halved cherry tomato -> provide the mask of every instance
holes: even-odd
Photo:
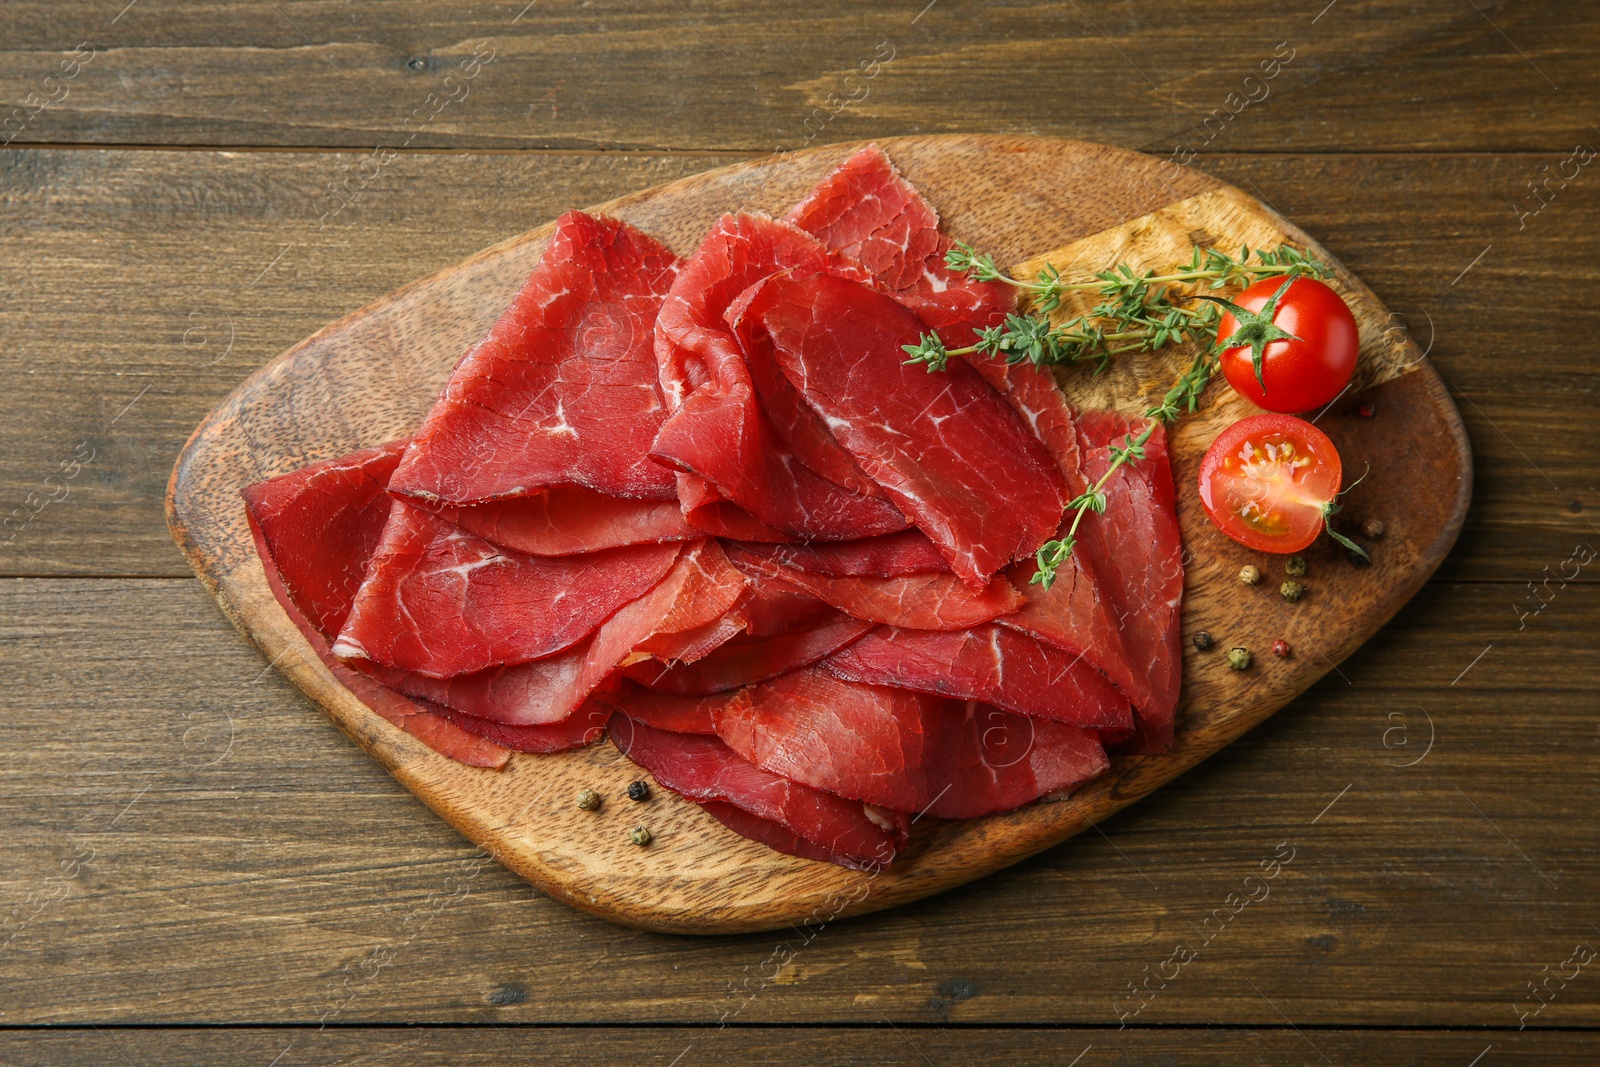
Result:
[[[1221,369],[1231,387],[1258,406],[1278,413],[1306,412],[1332,401],[1350,381],[1359,355],[1359,336],[1354,316],[1341,297],[1325,284],[1307,276],[1292,280],[1262,324],[1243,323],[1230,311],[1224,311],[1217,331],[1220,344],[1239,337],[1238,346],[1227,348],[1220,356]],[[1282,278],[1265,278],[1244,289],[1233,302],[1250,313],[1259,313],[1285,284]],[[1276,339],[1251,345],[1252,334],[1263,334]],[[1259,350],[1262,359],[1258,377],[1254,354]]]
[[[1211,520],[1225,535],[1248,547],[1272,553],[1293,553],[1305,549],[1317,538],[1340,490],[1342,471],[1341,459],[1329,438],[1311,423],[1285,414],[1261,414],[1240,420],[1222,431],[1204,455],[1199,472],[1199,496]]]

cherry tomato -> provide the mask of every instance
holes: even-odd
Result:
[[[1329,438],[1309,422],[1283,414],[1261,414],[1240,420],[1221,432],[1205,454],[1199,469],[1199,496],[1212,522],[1227,536],[1252,549],[1285,554],[1298,552],[1309,546],[1323,529],[1341,486],[1342,467],[1339,455]]]
[[[1305,276],[1292,281],[1261,324],[1243,323],[1232,311],[1224,310],[1217,335],[1223,344],[1238,336],[1240,343],[1221,352],[1220,366],[1230,386],[1257,406],[1279,413],[1305,412],[1329,403],[1346,387],[1355,369],[1359,351],[1359,336],[1354,316],[1341,297],[1324,283]],[[1282,278],[1266,278],[1244,289],[1233,302],[1250,313],[1259,313],[1285,284]],[[1261,372],[1258,378],[1253,354],[1261,352]],[[1261,333],[1272,340],[1250,344]]]

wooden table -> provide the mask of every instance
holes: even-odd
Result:
[[[1283,1063],[1570,1064],[1593,1059],[1600,999],[1600,861],[1595,850],[1600,694],[1597,489],[1600,206],[1599,7],[1489,2],[1097,5],[578,3],[379,4],[40,2],[6,4],[0,96],[13,109],[0,159],[0,518],[0,657],[7,700],[0,726],[0,1060],[10,1063],[926,1063]],[[800,937],[673,938],[616,928],[545,899],[469,847],[332,728],[227,625],[166,537],[161,500],[172,458],[195,422],[250,371],[332,317],[565,210],[783,146],[944,130],[1037,133],[1196,154],[1193,164],[1252,191],[1313,233],[1378,290],[1451,384],[1476,449],[1475,502],[1457,549],[1428,587],[1382,634],[1275,719],[1179,782],[1061,849],[943,897]],[[1173,977],[1166,961],[1283,841],[1296,856],[1265,899],[1246,907]]]

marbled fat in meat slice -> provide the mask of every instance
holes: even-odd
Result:
[[[695,801],[727,804],[810,843],[823,857],[848,868],[886,867],[909,838],[909,821],[903,816],[877,812],[878,822],[869,816],[863,805],[764,770],[742,758],[714,736],[668,732],[616,712],[608,731],[627,758],[647,770],[661,786]],[[781,847],[786,837],[769,833],[765,827],[735,819],[724,824],[770,846]],[[818,853],[808,850],[801,855],[818,859]]]
[[[845,489],[812,470],[784,444],[761,406],[744,353],[724,314],[750,285],[773,273],[796,267],[861,276],[859,270],[829,253],[810,236],[786,224],[764,217],[740,215],[722,218],[682,270],[666,298],[656,322],[655,346],[662,388],[670,414],[655,440],[652,455],[682,472],[692,484],[678,486],[688,522],[715,534],[767,541],[771,536],[737,530],[734,518],[711,507],[721,498],[744,510],[755,523],[744,531],[763,529],[804,539],[842,540],[905,529],[909,522],[887,499]]]
[[[803,277],[792,272],[768,278],[748,304],[744,329],[759,327],[771,341],[750,351],[751,359],[771,357],[841,444],[894,502],[939,548],[959,576],[976,589],[1012,560],[1031,554],[1055,532],[1067,499],[1062,477],[1050,455],[1006,401],[965,362],[953,359],[943,373],[905,364],[903,345],[916,343],[923,326],[913,313],[868,286],[822,273]]]
[[[847,681],[917,690],[934,695],[980,701],[1020,713],[1120,735],[1132,730],[1132,715],[1127,698],[1085,660],[1019,632],[990,623],[962,631],[947,632],[879,627],[820,663],[830,673]]]
[[[647,457],[666,412],[658,389],[652,327],[681,263],[666,247],[624,223],[571,211],[558,220],[546,251],[505,314],[460,362],[392,478],[391,492],[448,504],[469,504],[532,493],[554,486],[578,486],[611,496],[670,501],[675,498],[673,473]]]
[[[876,144],[870,144],[844,162],[786,215],[787,220],[869,272],[880,286],[913,311],[952,348],[970,345],[979,329],[999,324],[1015,307],[1015,296],[1004,283],[975,281],[945,265],[945,255],[955,242],[941,230],[937,212],[903,176]]]
[[[734,546],[747,556],[763,559],[781,567],[827,577],[867,577],[892,578],[915,574],[950,573],[949,563],[930,540],[917,529],[851,541],[768,545],[756,543],[744,543]]]
[[[441,678],[550,656],[579,642],[625,604],[647,592],[661,580],[680,551],[677,543],[638,545],[573,556],[537,557],[500,548],[396,497],[380,543],[344,627],[333,647],[335,654]]]
[[[620,608],[593,633],[568,649],[539,659],[442,678],[386,667],[363,660],[351,660],[352,664],[398,690],[481,719],[512,726],[542,726],[564,721],[591,695],[620,681],[615,672],[642,654],[637,650],[655,636],[698,628],[726,613],[740,599],[747,582],[728,562],[715,542],[704,540],[685,547],[667,575],[651,590]]]
[[[465,731],[428,708],[352,670],[331,654],[330,642],[343,625],[367,564],[381,537],[390,505],[384,488],[404,448],[402,441],[316,464],[246,488],[243,493],[253,538],[270,587],[283,609],[333,676],[374,712],[442,754],[468,765],[498,769],[510,758],[508,749]]]
[[[1066,724],[1019,715],[973,701],[948,700],[906,690],[846,682],[814,666],[751,688],[749,703],[733,702],[716,713],[718,736],[740,755],[768,771],[823,790],[892,810],[951,818],[970,818],[1015,808],[1042,796],[1077,786],[1105,771],[1109,761],[1093,734]]]
[[[976,590],[951,572],[922,572],[887,578],[867,576],[830,577],[780,565],[772,557],[729,544],[726,550],[731,561],[748,575],[759,576],[791,587],[859,619],[906,628],[937,630],[961,630],[1008,615],[1024,605],[1024,597],[1002,576],[997,576]]]
[[[427,507],[450,523],[503,547],[534,555],[549,556],[570,555],[629,545],[701,539],[706,533],[688,525],[676,500],[642,500],[609,496],[576,486],[557,486],[526,496],[509,498],[463,507]]]

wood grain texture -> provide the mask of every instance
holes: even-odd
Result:
[[[0,150],[0,275],[8,298],[0,303],[0,394],[13,398],[0,425],[0,517],[10,515],[84,441],[97,455],[65,500],[51,503],[0,551],[0,575],[186,575],[190,572],[165,531],[162,508],[168,466],[195,424],[248,373],[321,325],[501,238],[549,221],[562,211],[717,166],[719,156],[424,154],[404,157],[329,226],[319,227],[315,190],[350,157],[327,153],[139,152]],[[1600,391],[1600,353],[1570,340],[1600,333],[1600,228],[1575,224],[1600,210],[1600,182],[1575,184],[1522,231],[1510,203],[1539,164],[1528,156],[1294,156],[1208,159],[1205,168],[1278,206],[1384,296],[1453,390],[1479,460],[1468,524],[1439,575],[1451,580],[1528,582],[1589,536],[1600,490],[1591,456],[1600,453],[1600,423],[1571,415]],[[1450,282],[1492,242],[1493,249],[1454,287]]]
[[[1179,515],[1187,551],[1184,632],[1223,628],[1258,651],[1258,666],[1243,676],[1228,670],[1220,652],[1187,653],[1179,741],[1165,757],[1119,759],[1108,774],[1064,802],[1034,805],[1004,816],[918,827],[911,848],[887,872],[867,874],[785,856],[736,837],[693,805],[665,793],[652,807],[650,849],[632,847],[619,825],[602,834],[571,799],[586,786],[615,796],[636,770],[607,743],[555,756],[517,757],[498,774],[462,768],[385,723],[333,680],[274,601],[256,560],[238,494],[244,484],[402,435],[417,424],[457,357],[493,322],[543,249],[547,227],[504,243],[326,328],[250,379],[199,427],[174,469],[168,512],[174,535],[227,614],[350,734],[443,817],[503,863],[557,898],[623,923],[676,932],[729,933],[834,919],[903,903],[992,872],[1071,836],[1175,777],[1264,719],[1356,648],[1420,587],[1456,539],[1470,493],[1471,463],[1464,432],[1440,382],[1405,335],[1386,333],[1387,310],[1348,273],[1336,277],[1362,327],[1362,390],[1332,408],[1323,424],[1351,465],[1371,460],[1376,489],[1351,510],[1385,515],[1390,530],[1374,567],[1364,572],[1341,565],[1332,545],[1308,552],[1319,568],[1308,601],[1290,608],[1275,596],[1273,579],[1250,591],[1232,577],[1246,560],[1277,576],[1282,562],[1239,550],[1211,528],[1192,496],[1180,495]],[[1119,254],[1148,244],[1159,259],[1198,228],[1227,244],[1310,240],[1247,196],[1183,167],[1160,169],[1152,158],[1076,142],[953,137],[894,140],[883,147],[937,206],[950,233],[992,251],[1003,263],[1065,245],[1062,261],[1103,258],[1109,230]],[[840,145],[713,172],[600,206],[687,253],[721,213],[744,208],[780,213],[855,148]],[[1219,388],[1173,439],[1174,478],[1187,485],[1206,443],[1248,406]],[[1129,393],[1147,394],[1171,379],[1166,357],[1128,360]],[[1370,395],[1391,411],[1382,422],[1355,418],[1354,405]],[[1278,632],[1301,650],[1285,662],[1264,655]]]
[[[723,1031],[680,1028],[584,1031],[509,1028],[504,1026],[434,1030],[288,1030],[39,1032],[0,1034],[0,1055],[17,1067],[78,1062],[158,1062],[174,1067],[232,1062],[269,1063],[276,1054],[305,1067],[361,1062],[474,1066],[516,1061],[550,1067],[604,1064],[666,1064],[679,1054],[683,1064],[758,1064],[783,1067],[828,1063],[841,1067],[975,1063],[1004,1067],[1066,1063],[1087,1052],[1127,1067],[1165,1067],[1176,1062],[1201,1067],[1236,1067],[1243,1063],[1348,1062],[1406,1064],[1415,1067],[1460,1067],[1491,1046],[1504,1061],[1535,1067],[1560,1067],[1581,1061],[1590,1050],[1588,1035],[1565,1033],[1490,1034],[1371,1031],[1168,1032],[1099,1030],[872,1029],[774,1028]]]
[[[1236,0],[1203,5],[1088,7],[1032,2],[995,5],[948,0],[865,5],[839,0],[785,8],[750,0],[640,4],[611,0],[543,0],[535,5],[458,0],[353,10],[337,3],[252,0],[194,6],[138,4],[119,16],[127,0],[102,0],[65,11],[49,0],[8,3],[6,40],[0,47],[0,99],[19,106],[31,94],[60,96],[42,82],[72,48],[85,40],[98,50],[56,102],[27,123],[19,138],[36,143],[307,145],[370,149],[381,143],[455,148],[724,149],[751,151],[859,138],[978,130],[1105,141],[1167,154],[1181,143],[1202,151],[1522,149],[1567,150],[1587,135],[1571,108],[1600,91],[1600,76],[1587,60],[1600,40],[1600,15],[1590,6],[1344,0],[1332,9],[1264,7]],[[466,88],[445,82],[481,41],[496,56]],[[1259,81],[1260,63],[1293,56],[1272,80]],[[893,55],[864,81],[862,64]]]
[[[1280,713],[1204,764],[1070,843],[967,887],[880,914],[830,925],[805,945],[795,932],[707,940],[628,931],[544,897],[461,839],[322,716],[231,627],[195,580],[31,580],[0,583],[0,639],[10,697],[0,727],[0,820],[7,862],[0,869],[0,1024],[497,1023],[713,1024],[725,1010],[738,1023],[1116,1025],[1129,991],[1287,839],[1299,852],[1263,902],[1248,906],[1136,1020],[1135,1025],[1284,1025],[1247,983],[1254,982],[1295,1025],[1516,1026],[1528,983],[1587,940],[1600,878],[1591,822],[1573,815],[1600,806],[1600,781],[1572,761],[1595,746],[1600,587],[1566,589],[1525,630],[1517,631],[1510,586],[1433,583],[1382,632]],[[1600,1026],[1600,985],[1587,970],[1530,1025]],[[96,850],[63,891],[52,881],[83,848]],[[61,896],[32,915],[28,895]]]

